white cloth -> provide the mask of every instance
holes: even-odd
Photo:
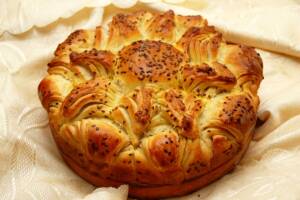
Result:
[[[183,14],[201,14],[207,18],[210,23],[218,27],[230,41],[242,43],[261,48],[299,57],[300,57],[300,28],[299,24],[300,12],[300,0],[242,0],[238,1],[228,0],[139,0],[158,10],[174,9]],[[90,8],[107,6],[111,4],[121,8],[130,8],[136,4],[138,0],[72,0],[71,2],[67,0],[53,0],[49,1],[31,0],[1,0],[0,13],[0,33],[7,32],[14,34],[23,33],[33,27],[43,27],[56,21],[60,18],[68,18],[79,12],[83,12],[83,8]],[[170,4],[161,3],[166,2]]]
[[[110,188],[102,188],[96,189],[72,172],[62,160],[51,136],[46,112],[42,108],[37,96],[37,86],[39,82],[46,73],[46,65],[58,43],[62,41],[72,31],[79,28],[91,28],[101,23],[102,19],[106,21],[114,13],[126,10],[110,6],[103,9],[94,5],[108,5],[111,1],[75,1],[69,2],[61,0],[39,7],[41,3],[31,7],[29,11],[20,11],[27,8],[28,4],[23,3],[19,10],[15,7],[19,1],[8,0],[5,5],[11,8],[12,12],[0,12],[0,29],[3,33],[0,39],[0,179],[0,199],[6,200],[11,199],[50,199],[83,199],[87,200],[98,199],[112,200],[117,199],[123,200],[127,199],[127,186],[123,186],[118,189]],[[270,117],[263,126],[257,129],[254,139],[245,157],[235,171],[212,184],[191,195],[175,199],[274,199],[300,199],[300,152],[298,146],[300,142],[300,59],[269,52],[263,50],[259,50],[264,63],[264,78],[259,91],[261,102],[259,114],[262,118],[269,111]],[[225,33],[226,38],[231,41],[237,41],[299,57],[300,33],[300,26],[295,24],[300,17],[299,6],[299,1],[280,0],[275,2],[267,0],[261,1],[227,1],[223,0],[199,1],[195,4],[196,0],[178,0],[176,5],[170,5],[159,3],[149,3],[153,0],[141,0],[148,3],[144,5],[139,4],[131,9],[151,9],[164,10],[172,7],[176,12],[184,14],[193,14],[198,13],[208,18],[210,24],[214,24]],[[133,6],[135,1],[113,1],[113,4],[123,8]],[[24,16],[16,13],[29,13],[31,18],[24,18]],[[272,26],[276,24],[276,35]],[[44,12],[49,7],[53,10]],[[274,20],[276,15],[281,20]],[[281,8],[281,12],[274,12]],[[283,11],[285,18],[281,18]],[[39,28],[30,28],[34,26],[39,26]],[[11,36],[8,32],[16,34]]]

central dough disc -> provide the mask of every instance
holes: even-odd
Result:
[[[128,83],[136,83],[144,81],[156,83],[157,82],[169,82],[173,81],[177,78],[176,75],[178,71],[180,66],[184,61],[184,56],[181,52],[171,45],[160,41],[154,41],[146,40],[144,41],[139,41],[135,42],[130,45],[125,47],[120,51],[119,56],[119,64],[117,68],[116,73],[121,75],[122,78]]]

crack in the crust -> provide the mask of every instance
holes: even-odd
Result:
[[[234,138],[237,143],[240,143],[238,142],[242,139],[237,138],[236,134],[237,135],[240,135],[241,138],[243,138],[243,135],[240,133],[233,134],[235,133],[233,133],[229,130],[225,128],[219,126],[215,126],[214,125],[210,126],[206,126],[203,130],[204,131],[210,129],[217,129],[223,131],[221,132],[225,134],[223,135],[229,136],[229,138]]]
[[[134,133],[132,129],[132,125],[131,127],[132,122],[130,118],[129,114],[126,108],[122,106],[119,106],[120,112],[121,110],[122,116],[126,119],[124,119],[126,122],[127,126],[129,130],[128,131],[123,122],[122,126],[125,131],[126,129],[126,134],[127,134],[130,140],[130,144],[134,146],[132,147],[136,147],[137,146],[136,142],[134,138],[135,138],[134,136],[138,137]],[[138,139],[139,141],[139,138]]]
[[[52,68],[51,67],[50,74],[51,75],[57,75],[61,76],[65,79],[73,83],[74,85],[74,80],[70,77],[70,73],[72,74],[71,76],[76,77],[74,76],[77,76],[75,74],[79,72],[75,72],[71,69],[73,68],[69,68],[64,66],[56,66]],[[62,68],[68,72],[64,73],[66,72],[61,72],[61,67]],[[77,79],[83,81],[81,80],[83,79],[79,78]]]
[[[62,73],[54,72],[56,73],[52,73],[47,76],[56,76],[60,77],[69,82],[72,83],[73,88],[72,86],[72,88],[66,96],[71,92],[74,87],[74,83],[72,79],[71,81],[68,76],[67,78],[65,74],[60,74]]]
[[[67,81],[71,82],[72,84],[73,82],[74,81],[69,78],[71,77],[69,77],[65,74],[58,71],[59,72],[56,71],[52,71],[54,72],[50,72],[52,73],[48,75],[52,76],[51,75],[59,76],[66,80]]]
[[[184,165],[186,156],[185,156],[187,152],[187,145],[188,139],[183,136],[179,136],[179,140],[180,142],[180,137],[181,137],[185,140],[184,145],[185,145],[183,150],[182,157],[180,163],[181,168],[184,168]]]
[[[105,106],[109,107],[109,106],[103,103],[95,102],[90,102],[84,105],[71,117],[63,117],[69,120],[67,121],[69,121],[79,116],[80,115],[87,109],[91,106],[96,105]],[[107,113],[103,113],[99,112],[102,114],[104,115],[102,116],[107,116]],[[89,116],[85,116],[87,117],[82,117],[85,118],[89,118]]]

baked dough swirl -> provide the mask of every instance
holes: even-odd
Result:
[[[55,140],[63,158],[73,170],[86,180],[97,186],[118,186],[122,184],[130,184],[129,194],[133,197],[152,199],[183,195],[200,188],[217,179],[234,168],[247,148],[251,139],[259,103],[257,92],[260,83],[263,78],[262,71],[263,64],[259,54],[252,48],[247,46],[227,43],[216,29],[200,16],[187,16],[175,15],[173,11],[162,13],[138,12],[127,14],[119,14],[114,16],[107,30],[100,26],[93,30],[78,30],[69,35],[67,39],[57,47],[54,58],[48,65],[48,74],[41,82],[38,88],[39,96],[43,106],[48,112],[50,126]]]

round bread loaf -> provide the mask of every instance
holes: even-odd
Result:
[[[129,14],[119,14],[113,17],[108,29],[98,27],[94,30],[77,30],[55,49],[55,56],[49,64],[48,74],[41,82],[38,88],[40,99],[49,116],[49,123],[55,140],[63,158],[72,169],[87,181],[97,186],[118,186],[122,184],[129,184],[129,195],[133,197],[152,199],[184,195],[196,190],[219,178],[234,168],[248,147],[256,121],[256,114],[259,103],[257,90],[262,79],[262,61],[258,53],[251,47],[227,43],[215,28],[207,25],[207,21],[200,16],[187,16],[175,15],[173,11],[163,13],[137,12]]]

